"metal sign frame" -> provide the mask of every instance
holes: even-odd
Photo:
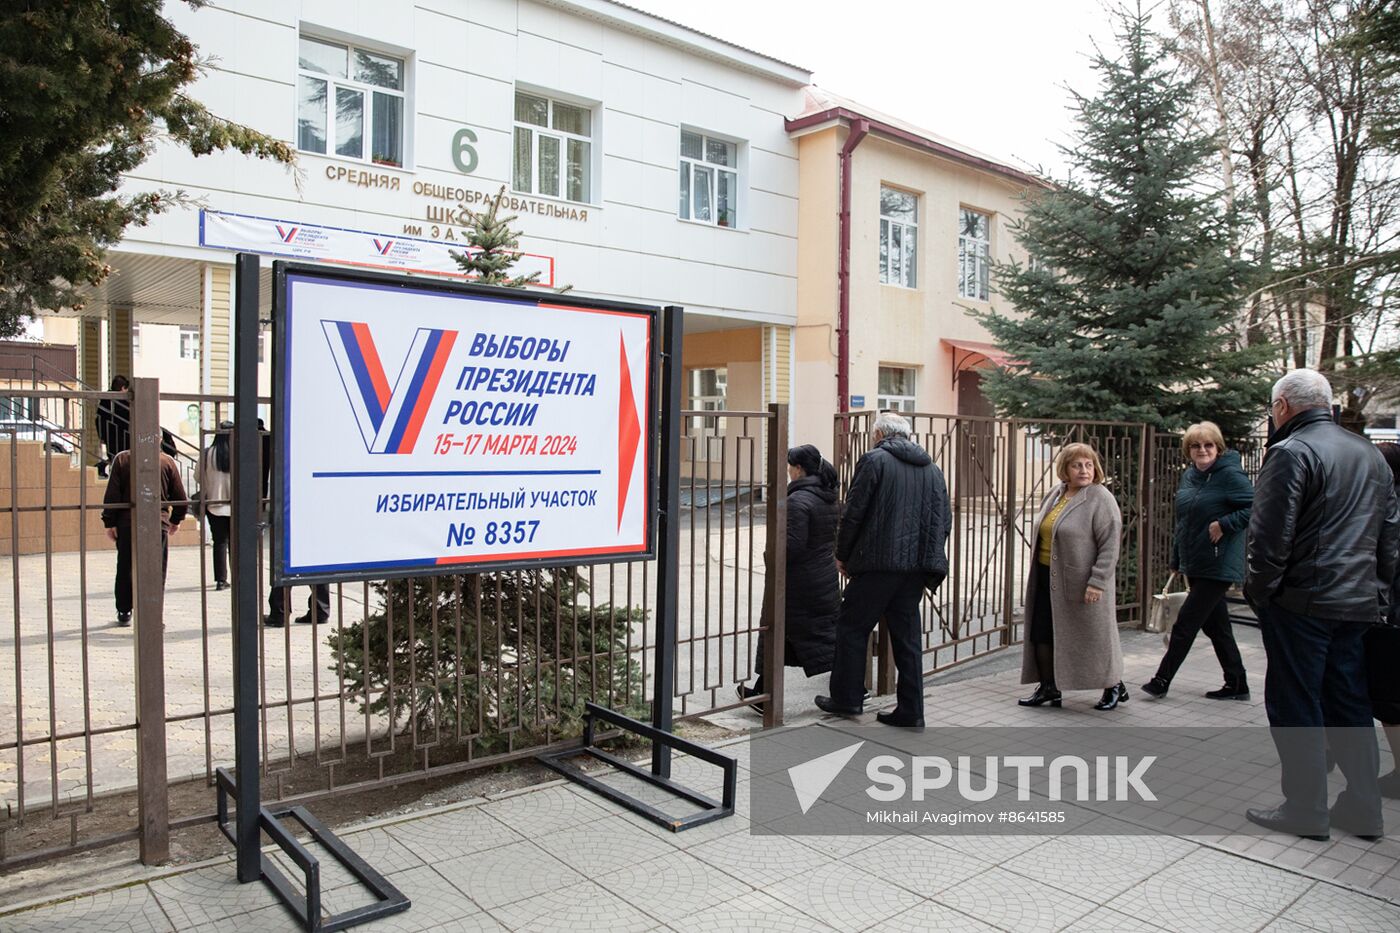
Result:
[[[272,456],[272,499],[271,574],[274,586],[395,579],[593,564],[653,560],[657,555],[658,482],[661,451],[659,443],[658,405],[662,371],[661,311],[660,307],[501,287],[279,261],[273,263]],[[643,497],[645,543],[643,549],[518,559],[486,560],[435,565],[378,565],[346,570],[286,573],[289,478],[287,474],[288,445],[287,432],[292,429],[287,385],[289,341],[287,322],[290,277],[363,285],[415,293],[484,298],[526,306],[540,306],[620,313],[647,318],[649,345],[646,360],[648,371],[641,380],[648,393],[643,427],[647,460]]]

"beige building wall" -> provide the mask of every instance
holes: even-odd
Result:
[[[864,409],[876,409],[880,365],[915,369],[917,411],[957,414],[953,351],[942,340],[989,342],[991,337],[967,310],[1009,309],[993,292],[990,301],[976,301],[958,296],[958,238],[961,207],[990,215],[990,257],[1001,262],[1021,253],[1008,226],[1017,213],[1023,182],[883,138],[873,132],[856,147],[852,159],[850,339],[850,396],[864,396]],[[815,443],[825,451],[831,447],[833,414],[837,409],[837,337],[839,246],[839,153],[849,129],[838,124],[800,138],[799,264],[794,443]],[[880,189],[883,184],[918,195],[917,275],[914,289],[880,282]],[[959,365],[966,365],[967,354],[959,353]],[[979,356],[973,365],[987,365]]]

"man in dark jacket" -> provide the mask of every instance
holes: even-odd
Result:
[[[107,477],[107,467],[116,454],[129,448],[130,428],[130,405],[125,399],[103,399],[98,402],[95,419],[98,438],[106,446],[105,457],[97,463],[99,476]],[[125,376],[118,374],[111,380],[109,392],[126,392],[129,388],[130,382]]]
[[[1386,605],[1400,541],[1400,515],[1390,471],[1380,453],[1367,440],[1331,423],[1331,385],[1313,370],[1293,370],[1275,384],[1270,407],[1276,427],[1258,479],[1251,522],[1245,595],[1258,614],[1268,663],[1265,691],[1267,713],[1280,758],[1283,805],[1275,809],[1246,811],[1251,822],[1282,832],[1325,840],[1332,825],[1367,839],[1382,834],[1382,819],[1378,786],[1378,752],[1368,699],[1362,641],[1367,628],[1379,619]],[[1348,782],[1329,815],[1325,761],[1328,746]]]
[[[130,626],[133,601],[132,574],[132,516],[131,455],[128,449],[115,454],[110,467],[110,475],[104,496],[104,507],[101,517],[109,539],[116,543],[117,557],[114,591],[118,626]],[[174,438],[163,430],[160,458],[162,517],[162,568],[163,576],[168,562],[168,537],[176,532],[187,514],[187,494],[180,476],[179,468],[171,453],[174,449]]]
[[[863,676],[868,636],[884,615],[888,625],[898,676],[896,710],[876,715],[881,723],[900,726],[923,726],[922,646],[919,604],[925,586],[935,590],[947,573],[946,542],[952,522],[945,477],[923,449],[909,440],[910,425],[902,416],[887,412],[878,416],[873,429],[874,447],[857,462],[838,532],[836,551],[838,569],[849,578],[843,596],[836,636],[836,649],[830,684],[831,697],[817,696],[816,703],[823,711],[844,715],[860,715],[864,693]]]

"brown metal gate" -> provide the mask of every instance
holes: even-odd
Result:
[[[1082,441],[1092,444],[1103,459],[1111,488],[1123,514],[1123,534],[1116,583],[1120,620],[1140,618],[1147,577],[1142,571],[1148,550],[1148,473],[1144,459],[1150,448],[1147,426],[1127,423],[1075,421],[1034,422],[967,415],[905,413],[913,428],[913,440],[925,447],[947,477],[954,519],[948,544],[950,576],[934,598],[924,596],[923,627],[927,674],[1009,646],[1020,639],[1026,577],[1035,533],[1032,525],[1041,502],[1058,481],[1054,474],[1054,458],[1065,444]],[[833,448],[844,494],[859,457],[868,450],[875,412],[861,412],[836,415]],[[881,666],[876,678],[882,694],[892,686],[893,670],[886,651],[880,650]]]
[[[91,408],[103,399],[122,399],[132,407],[133,448],[145,450],[131,510],[160,520],[157,401],[199,404],[205,426],[198,443],[176,457],[192,496],[197,484],[196,459],[234,407],[230,396],[160,395],[153,380],[137,380],[129,394],[9,387],[8,395],[35,400],[45,413],[40,426],[0,432],[0,563],[10,579],[0,581],[0,724],[0,871],[96,846],[139,840],[145,861],[163,861],[169,830],[214,819],[214,768],[233,764],[231,590],[215,589],[208,536],[191,518],[171,540],[167,586],[159,589],[159,539],[137,529],[138,591],[134,627],[117,628],[111,601],[114,554],[99,519],[105,485],[91,468],[100,448],[91,426]],[[291,621],[315,605],[314,589],[291,590],[285,627],[260,629],[259,718],[265,800],[303,801],[473,769],[528,756],[575,740],[582,704],[590,700],[646,719],[654,653],[650,615],[657,574],[653,563],[617,563],[571,568],[330,586],[329,617],[322,625]],[[683,412],[681,582],[675,697],[677,721],[735,707],[734,684],[752,679],[767,587],[782,593],[782,561],[765,571],[765,551],[784,535],[786,406],[770,406],[766,412]],[[266,537],[261,535],[259,592],[268,604]],[[766,725],[782,722],[782,702],[769,702]],[[780,610],[767,645],[782,645]]]

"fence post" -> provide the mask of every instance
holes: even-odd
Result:
[[[1144,425],[1142,431],[1143,445],[1141,477],[1139,490],[1140,528],[1139,539],[1138,622],[1145,623],[1150,605],[1151,594],[1153,590],[1153,572],[1155,568],[1154,511],[1155,501],[1155,427]]]
[[[165,547],[162,510],[163,489],[161,465],[158,379],[138,378],[131,381],[131,514],[137,727],[140,858],[146,866],[169,860],[169,835],[163,642],[163,607]]]
[[[782,726],[784,717],[785,608],[787,500],[786,456],[788,448],[788,404],[774,403],[768,406],[769,418],[767,451],[768,479],[765,552],[768,576],[764,594],[763,616],[769,620],[769,627],[764,641],[763,680],[770,697],[764,707],[764,728]]]
[[[1004,504],[1004,535],[1003,539],[1004,557],[1003,589],[1004,626],[999,643],[1006,647],[1012,644],[1012,632],[1014,621],[1015,586],[1014,581],[1017,562],[1016,529],[1020,499],[1017,489],[1017,471],[1019,431],[1018,422],[1013,419],[1004,423],[1003,427],[1007,433],[1007,457],[1006,486]]]

